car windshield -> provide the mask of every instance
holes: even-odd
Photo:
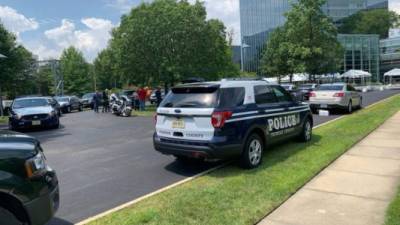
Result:
[[[15,100],[13,104],[12,108],[16,109],[20,108],[37,107],[48,106],[49,104],[49,103],[46,99],[42,98],[33,98],[31,99],[23,99]]]
[[[83,95],[82,99],[83,98],[84,99],[88,99],[93,98],[94,94],[95,93],[92,93],[88,94]]]
[[[323,85],[321,86],[320,86],[318,90],[321,91],[339,91],[343,89],[343,85]]]
[[[218,88],[210,87],[192,87],[188,88],[182,87],[184,88],[174,88],[166,97],[161,104],[161,107],[172,108],[211,108],[216,106],[218,94]]]
[[[58,97],[55,99],[59,102],[68,102],[69,100],[69,98],[65,97]]]

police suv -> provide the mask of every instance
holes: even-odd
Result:
[[[185,84],[173,88],[163,101],[157,110],[156,121],[156,130],[153,139],[155,149],[164,154],[173,155],[179,160],[184,160],[189,158],[216,159],[240,158],[241,165],[245,168],[255,168],[261,164],[263,153],[268,145],[291,138],[296,138],[302,141],[310,141],[312,134],[313,120],[309,105],[296,101],[282,86],[269,84],[262,80],[223,80],[219,82],[212,82]]]

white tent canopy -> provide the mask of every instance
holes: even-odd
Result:
[[[359,78],[370,78],[373,76],[368,72],[360,70],[350,70],[346,72],[341,75],[340,78],[356,79]]]
[[[298,74],[293,74],[292,82],[304,82],[309,80],[309,75],[305,73],[296,73]],[[290,77],[289,75],[284,77],[281,80],[281,82],[290,82]]]
[[[396,68],[394,69],[393,69],[385,73],[384,76],[387,77],[400,76],[400,69]]]

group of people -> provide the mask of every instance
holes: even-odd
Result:
[[[96,91],[93,97],[93,108],[94,112],[99,113],[99,108],[101,104],[102,106],[102,113],[105,113],[110,112],[110,105],[108,93],[108,90],[106,89],[101,93],[98,91]]]
[[[151,93],[151,89],[141,87],[137,91],[133,92],[132,96],[127,96],[132,99],[132,106],[135,110],[144,111],[145,111],[146,105],[146,100],[150,97]],[[93,108],[94,112],[99,113],[99,109],[101,105],[102,107],[102,112],[105,113],[110,112],[110,108],[109,89],[108,91],[107,89],[102,92],[96,91],[93,97]],[[156,101],[157,107],[159,106],[162,100],[162,97],[161,88],[158,87],[155,92]]]

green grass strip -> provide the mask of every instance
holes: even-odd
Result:
[[[8,117],[4,117],[6,116],[2,117],[0,115],[0,124],[7,124],[8,120]]]
[[[400,110],[400,96],[395,96],[386,101],[319,128],[315,130],[312,142],[306,143],[290,142],[273,148],[266,152],[262,166],[254,170],[242,170],[236,165],[229,166],[144,200],[134,205],[99,219],[89,224],[129,225],[134,224],[205,224],[209,225],[218,224],[254,224],[282,203],[324,168],[393,115]],[[398,202],[395,211],[400,207]]]
[[[400,186],[397,194],[395,198],[391,203],[388,209],[386,214],[385,225],[400,225]]]

